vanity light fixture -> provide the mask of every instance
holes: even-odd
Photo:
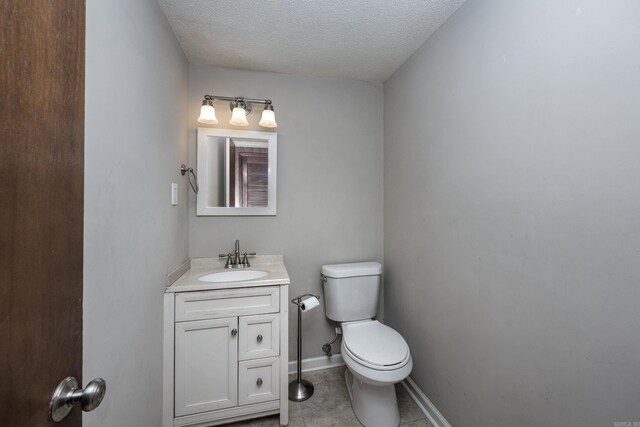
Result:
[[[212,104],[212,100],[205,98],[202,103],[200,115],[197,122],[208,124],[217,124],[218,120],[215,113],[215,109]]]
[[[252,112],[252,104],[262,104],[264,107],[259,125],[263,127],[272,128],[277,127],[273,105],[271,100],[267,99],[257,99],[237,97],[230,97],[210,95],[205,95],[202,103],[200,115],[196,121],[206,124],[217,124],[218,122],[213,104],[214,100],[229,101],[232,114],[229,124],[235,126],[248,126],[247,116]]]
[[[232,116],[229,122],[230,125],[239,126],[248,126],[248,122],[246,116],[251,112],[251,107],[247,108],[247,104],[242,100],[237,100],[233,102],[234,106],[232,110]]]
[[[278,126],[275,120],[275,115],[273,107],[271,101],[265,102],[265,107],[262,113],[261,119],[258,125],[269,128],[274,128]]]

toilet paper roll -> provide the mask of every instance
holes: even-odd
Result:
[[[301,301],[300,306],[302,312],[305,312],[313,309],[319,305],[319,301],[318,298],[311,296]]]

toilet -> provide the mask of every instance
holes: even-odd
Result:
[[[376,315],[381,283],[382,265],[376,262],[323,265],[321,269],[324,291],[326,315],[329,319],[340,322],[343,334],[341,353],[347,367],[345,378],[354,411],[360,422],[366,427],[397,427],[400,420],[394,384],[409,376],[413,365],[408,345],[397,331],[373,319]]]

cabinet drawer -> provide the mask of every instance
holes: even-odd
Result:
[[[280,324],[279,321],[280,317],[279,313],[265,315],[245,316],[239,318],[239,350],[238,354],[239,360],[245,360],[277,356],[279,355],[279,343],[280,339],[279,328]]]
[[[175,302],[175,322],[215,318],[279,312],[279,287],[259,287],[228,290],[221,290],[201,292],[189,292],[177,294]]]
[[[274,400],[279,398],[280,383],[279,370],[280,365],[278,357],[239,362],[239,369],[238,373],[239,377],[238,399],[239,405],[245,405]]]

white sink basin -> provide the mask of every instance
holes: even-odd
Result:
[[[233,270],[229,271],[225,271],[205,275],[199,278],[200,281],[217,283],[222,282],[233,282],[257,279],[268,275],[269,273],[264,271],[256,270]]]

